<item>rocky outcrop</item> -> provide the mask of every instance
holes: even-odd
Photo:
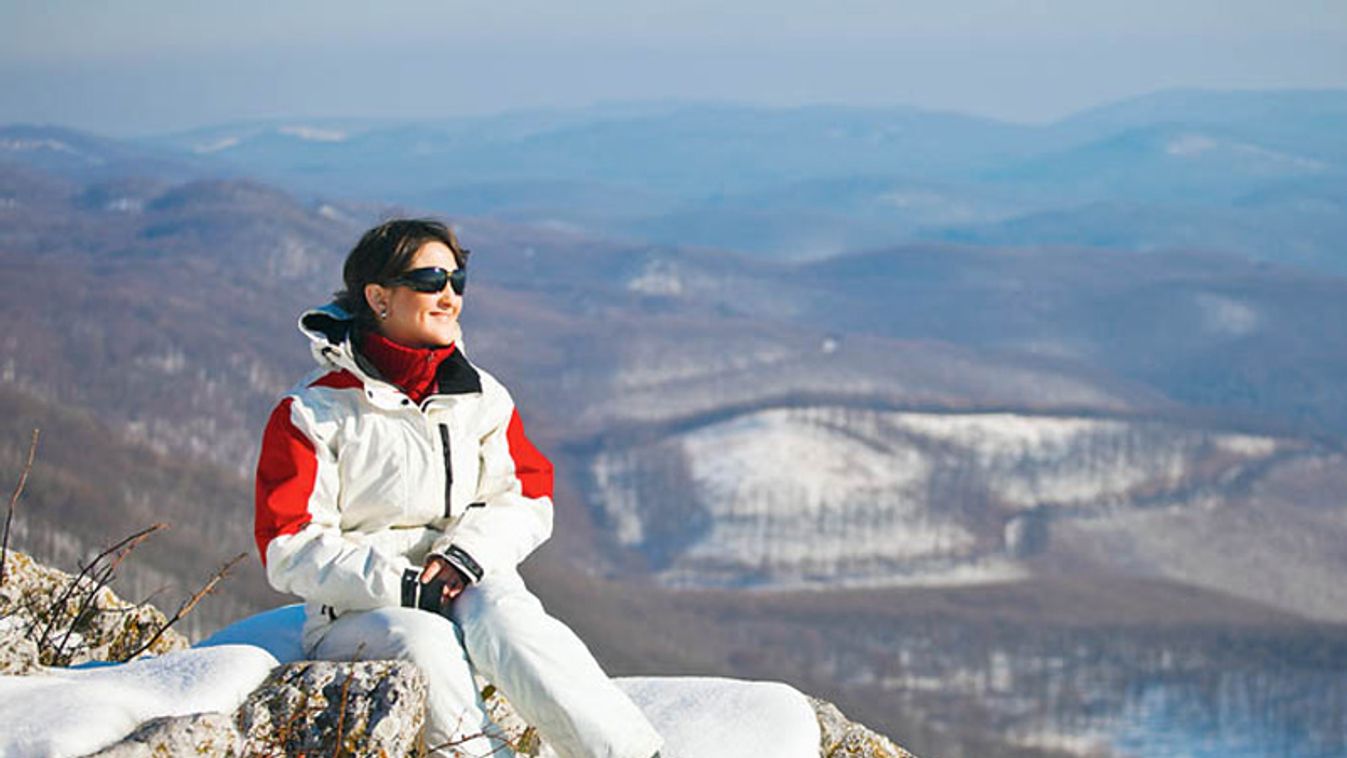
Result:
[[[419,670],[404,662],[375,661],[354,663],[304,662],[279,667],[234,714],[205,714],[152,720],[118,743],[87,758],[149,758],[168,755],[190,755],[229,758],[254,755],[372,755],[394,757],[426,755],[423,741],[425,685]],[[825,701],[809,698],[820,724],[820,758],[915,758],[884,736],[846,718],[837,707]],[[533,728],[525,724],[499,692],[489,685],[482,691],[492,718],[518,756],[552,755]]]
[[[421,753],[427,694],[425,679],[418,668],[406,661],[372,661],[350,662],[312,661],[281,666],[241,705],[234,718],[244,737],[244,753],[250,755],[279,754],[361,755],[406,756]]]
[[[0,675],[27,675],[41,671],[40,654],[36,643],[26,637],[22,629],[6,625],[4,628],[0,628]]]
[[[518,715],[510,704],[499,691],[479,678],[477,682],[481,689],[488,715],[492,721],[500,730],[499,738],[510,745],[517,755],[530,757],[539,755],[542,748],[542,742],[535,728],[529,725]]]
[[[123,740],[86,758],[159,758],[163,756],[205,756],[234,758],[243,755],[244,740],[231,716],[223,713],[202,713],[188,716],[154,719],[145,723]]]
[[[79,577],[42,565],[24,553],[10,550],[6,557],[4,582],[0,587],[0,617],[9,636],[29,640],[35,644],[41,666],[67,666],[90,661],[123,661],[132,657],[168,623],[167,616],[149,604],[136,605],[121,599],[108,587],[100,587],[88,576]],[[147,654],[160,654],[189,647],[188,639],[169,627],[150,647]],[[23,653],[11,656],[8,652],[0,657],[1,673],[26,673],[32,666]]]
[[[225,758],[265,755],[331,755],[404,757],[424,755],[423,733],[425,722],[426,686],[421,672],[409,663],[396,661],[332,662],[299,662],[278,667],[233,714],[207,713],[148,721],[123,740],[88,758],[150,758],[154,756],[192,755]]]
[[[257,755],[373,755],[393,757],[425,755],[424,733],[427,690],[421,671],[406,661],[301,661],[277,666],[233,713],[206,713],[151,719],[120,741],[92,755],[101,758],[146,758],[169,755],[215,756],[222,758]],[[43,566],[22,553],[10,553],[0,602],[0,674],[39,675],[55,661],[67,663],[124,658],[145,644],[168,620],[149,605],[136,606],[119,599],[109,590]],[[820,726],[822,758],[913,758],[887,738],[847,719],[834,705],[809,697]],[[490,717],[500,730],[497,734],[520,756],[551,756],[552,752],[495,688],[479,680]],[[159,655],[188,647],[186,639],[169,629],[150,649]],[[65,640],[64,649],[53,655],[33,640]]]
[[[820,758],[915,758],[912,754],[895,744],[887,738],[856,722],[849,720],[834,704],[816,698],[808,697],[819,720],[821,733]]]

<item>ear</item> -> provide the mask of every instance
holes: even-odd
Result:
[[[389,294],[389,288],[376,283],[368,283],[364,289],[364,296],[367,304],[376,315],[385,310],[390,299]]]

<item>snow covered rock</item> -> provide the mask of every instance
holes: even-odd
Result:
[[[820,755],[824,758],[915,758],[911,753],[896,745],[892,741],[860,724],[849,720],[836,706],[826,701],[810,697],[810,702],[816,713],[821,731]]]
[[[71,580],[16,553],[4,587],[10,615],[0,619],[0,644],[14,671],[37,671],[29,676],[0,676],[0,755],[130,758],[187,754],[205,756],[336,754],[407,756],[423,752],[426,686],[423,674],[410,663],[398,661],[304,661],[299,640],[304,611],[298,605],[279,608],[236,622],[194,648],[120,664],[67,669],[36,666],[24,632],[41,617],[17,613],[15,587],[45,593],[30,597],[57,598]],[[906,758],[910,755],[879,735],[850,722],[833,707],[782,683],[710,678],[645,677],[616,679],[666,739],[664,758],[728,758],[769,755],[778,758]],[[491,717],[521,756],[556,757],[495,689],[480,681]],[[127,649],[146,627],[130,624],[131,642],[118,640],[96,625],[80,627],[78,607],[65,620],[74,619],[84,655]],[[102,607],[118,609],[117,618],[141,619],[141,610],[102,592],[87,595]],[[165,644],[178,647],[186,642],[174,634]]]
[[[165,615],[149,604],[135,605],[119,598],[107,587],[99,588],[89,576],[79,578],[37,562],[23,552],[9,550],[5,564],[5,581],[0,587],[0,616],[27,638],[37,641],[42,665],[67,666],[92,661],[121,661],[131,656],[168,623]],[[153,655],[186,649],[189,641],[169,627],[147,651]]]
[[[266,682],[249,696],[237,713],[237,723],[245,734],[244,755],[338,754],[402,756],[415,754],[421,747],[424,728],[427,691],[424,676],[413,664],[403,661],[371,661],[349,662],[313,661],[290,664],[277,669]]]
[[[542,743],[535,728],[529,725],[517,713],[507,699],[492,685],[477,677],[476,682],[481,690],[489,717],[499,730],[498,737],[510,745],[517,755],[530,757],[537,756],[542,748]]]
[[[636,703],[666,741],[661,753],[664,758],[729,758],[765,756],[776,758],[817,758],[820,754],[820,726],[809,700],[796,689],[782,683],[749,681],[709,677],[627,677],[614,680]],[[557,758],[557,754],[514,711],[511,705],[494,687],[484,689],[489,714],[518,755],[539,758]],[[886,754],[874,753],[875,758],[884,758]],[[896,757],[908,755],[900,752],[891,754]]]
[[[618,684],[644,712],[666,741],[662,754],[666,758],[728,758],[732,756],[772,756],[776,758],[815,758],[819,756],[820,728],[808,699],[796,689],[784,683],[701,677],[640,677],[616,679]]]
[[[161,756],[242,756],[243,739],[231,716],[224,713],[200,713],[186,716],[156,718],[143,724],[122,741],[106,749],[93,754],[87,758],[157,758]]]
[[[155,718],[185,716],[204,712],[232,712],[267,676],[276,665],[275,659],[259,649],[243,646],[225,646],[202,650],[185,650],[121,664],[78,669],[51,668],[32,676],[0,676],[0,756],[78,756],[102,749],[135,731],[140,725]]]
[[[910,758],[910,754],[863,726],[847,720],[835,706],[808,697],[786,684],[717,678],[669,677],[616,678],[665,739],[664,758],[732,758],[739,756],[854,758]],[[300,628],[303,622],[303,608],[294,604],[262,613],[224,628],[200,645],[258,645],[282,661],[301,661]],[[491,718],[519,755],[554,758],[555,754],[524,721],[499,691],[479,680]],[[305,667],[321,666],[335,677],[350,663],[300,663],[279,670],[259,692],[273,688],[272,682],[290,677]],[[324,716],[315,701],[307,717],[315,724],[334,724],[337,711],[329,693]],[[299,694],[291,690],[288,709],[282,712],[291,714]],[[266,734],[260,719],[251,731]],[[324,743],[329,754],[336,743]],[[271,723],[284,722],[273,714]],[[390,680],[403,674],[390,672]]]
[[[6,624],[0,630],[0,675],[24,675],[37,672],[41,669],[40,656],[36,643],[26,637],[22,629]],[[4,624],[8,619],[0,620],[0,624]]]

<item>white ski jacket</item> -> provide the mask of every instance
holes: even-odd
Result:
[[[420,568],[431,553],[445,557],[475,582],[497,570],[512,569],[552,534],[552,466],[529,442],[508,391],[493,377],[467,360],[458,342],[452,354],[439,365],[438,390],[418,406],[399,389],[379,378],[376,370],[352,347],[350,316],[335,304],[305,313],[299,321],[320,366],[285,395],[274,410],[265,431],[256,477],[255,534],[270,585],[306,599],[311,619],[320,612],[330,618],[347,611],[400,605],[403,571]]]

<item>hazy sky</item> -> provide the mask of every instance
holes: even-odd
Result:
[[[502,0],[467,2],[456,0],[238,0],[204,3],[175,0],[0,0],[0,122],[54,122],[114,135],[139,134],[256,117],[366,116],[425,117],[636,99],[710,99],[781,105],[812,103],[905,104],[1027,121],[1049,120],[1091,105],[1169,87],[1250,88],[1347,88],[1347,0],[705,0],[653,2],[646,0]]]

